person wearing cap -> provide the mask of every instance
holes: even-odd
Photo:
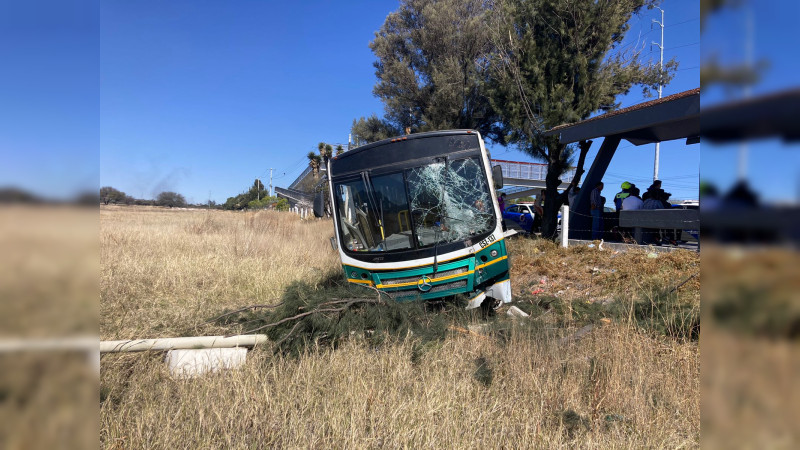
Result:
[[[622,209],[622,203],[630,194],[631,183],[626,181],[621,184],[621,192],[617,193],[614,198],[614,202],[617,213]]]

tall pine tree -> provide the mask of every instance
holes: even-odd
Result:
[[[367,140],[411,128],[414,132],[458,128],[478,129],[485,136],[496,136],[497,119],[485,91],[491,45],[489,31],[486,26],[486,10],[484,0],[402,0],[398,10],[390,14],[370,45],[377,58],[375,65],[378,82],[372,92],[383,101],[385,108],[385,120],[374,117],[354,121],[353,131]]]
[[[647,94],[661,82],[668,82],[677,65],[673,59],[662,70],[641,60],[638,49],[625,50],[621,43],[629,27],[628,20],[644,8],[652,8],[659,0],[500,0],[492,6],[490,30],[493,47],[491,93],[492,105],[499,112],[508,142],[534,157],[547,163],[546,196],[542,229],[542,235],[551,239],[555,235],[558,210],[566,200],[566,192],[559,194],[560,177],[571,163],[575,148],[560,143],[557,137],[545,137],[542,132],[561,124],[577,122],[598,111],[608,111],[618,108],[617,95],[628,93],[633,86],[640,85]],[[582,143],[577,178],[581,176],[583,160],[589,147],[587,143]]]

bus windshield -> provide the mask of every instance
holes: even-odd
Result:
[[[386,175],[370,177],[365,174],[360,179],[335,184],[335,194],[344,247],[351,251],[381,252],[429,247],[438,243],[448,243],[465,240],[492,230],[495,226],[495,215],[486,177],[477,157],[450,161],[443,159],[433,163]]]

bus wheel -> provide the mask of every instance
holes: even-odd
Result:
[[[483,301],[480,306],[482,313],[483,319],[495,316],[498,309],[502,304],[502,301],[487,296]]]

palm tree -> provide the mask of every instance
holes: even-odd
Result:
[[[311,168],[315,177],[319,176],[318,175],[321,161],[321,157],[312,151],[307,154],[308,161]]]
[[[344,153],[344,150],[342,145],[340,143],[336,148],[336,156],[339,156]]]
[[[327,163],[328,159],[332,156],[332,146],[321,141],[318,145],[319,154],[322,160],[321,162],[323,167],[327,167]]]

